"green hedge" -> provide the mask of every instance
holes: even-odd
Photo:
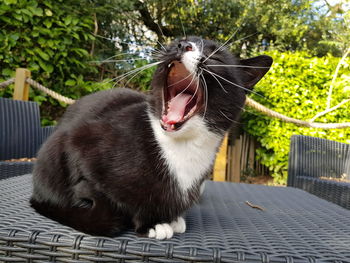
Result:
[[[32,78],[53,90],[71,98],[77,98],[105,87],[86,78],[86,76],[93,76],[98,70],[88,62],[92,60],[88,52],[94,38],[91,33],[94,27],[92,11],[84,1],[70,0],[2,0],[0,4],[0,82],[14,76],[15,69],[19,67],[28,68],[32,73]],[[57,112],[63,110],[64,103],[59,106],[58,102],[40,92],[30,89],[30,99],[43,104],[44,124],[51,124]],[[0,96],[8,97],[12,95],[12,87],[0,91]]]
[[[309,120],[319,112],[325,111],[328,91],[337,65],[340,59],[331,56],[321,57],[309,57],[307,53],[298,52],[292,53],[288,53],[270,52],[269,55],[273,57],[274,61],[272,68],[266,76],[254,89],[260,96],[252,94],[252,98],[271,109],[291,117],[303,120]],[[272,118],[268,117],[249,108],[243,115],[246,131],[257,139],[261,144],[261,148],[257,149],[257,158],[270,169],[276,183],[285,183],[287,178],[288,156],[289,151],[290,137],[295,134],[307,135],[317,137],[348,143],[350,143],[350,128],[346,129],[318,129],[301,127]],[[350,70],[349,65],[350,61],[348,58],[341,68],[337,79],[335,83],[332,97],[331,106],[335,106],[343,100],[350,98]],[[348,102],[336,110],[329,113],[315,120],[317,122],[332,123],[339,122],[350,122],[350,103]]]

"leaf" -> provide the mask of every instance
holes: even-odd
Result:
[[[11,40],[16,41],[19,39],[19,33],[12,33],[14,34],[10,34],[9,37]]]
[[[40,49],[38,48],[35,49],[36,53],[38,53],[40,57],[47,61],[50,60],[50,56],[46,53]]]
[[[2,75],[6,76],[10,76],[14,75],[14,70],[8,69],[10,68],[6,68],[2,70]]]
[[[73,86],[76,85],[76,81],[72,79],[70,79],[66,81],[65,84],[65,85],[69,86]]]
[[[29,9],[33,14],[33,15],[41,17],[42,15],[43,17],[43,9],[41,8],[34,7],[30,7]]]
[[[72,20],[72,17],[70,16],[68,16],[64,18],[64,22],[66,26],[70,24],[71,24]]]
[[[17,0],[3,0],[5,5],[17,4]]]
[[[51,64],[46,63],[41,60],[38,60],[40,66],[45,72],[52,73],[54,68],[53,67]]]
[[[45,15],[51,17],[53,14],[51,10],[49,9],[45,9]]]
[[[43,21],[43,23],[47,28],[51,28],[52,26],[52,20],[47,19]]]

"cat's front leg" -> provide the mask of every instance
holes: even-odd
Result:
[[[177,219],[173,221],[169,224],[166,223],[162,224],[157,224],[152,228],[149,229],[148,236],[150,238],[155,238],[161,240],[166,239],[170,239],[173,235],[175,233],[184,233],[186,229],[186,225],[185,221],[183,217],[178,217]]]
[[[161,223],[147,224],[143,224],[139,221],[134,221],[135,225],[136,226],[135,231],[138,235],[156,239],[161,240],[168,239],[172,238],[174,233],[184,233],[186,229],[186,225],[185,221],[183,217],[178,217],[170,223]]]
[[[170,224],[175,234],[176,233],[184,233],[186,230],[186,223],[183,217],[179,216],[181,217],[179,217]]]

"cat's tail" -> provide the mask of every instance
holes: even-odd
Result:
[[[82,232],[93,235],[99,235],[112,237],[131,225],[130,218],[121,210],[110,206],[105,203],[95,204],[91,207],[62,207],[43,201],[45,202],[38,201],[33,198],[30,201],[32,207],[41,214],[58,222],[71,227]]]

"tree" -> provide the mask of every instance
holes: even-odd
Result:
[[[140,18],[149,30],[153,31],[161,42],[165,38],[172,38],[186,35],[198,35],[223,42],[234,33],[236,42],[232,44],[232,49],[236,54],[240,54],[243,47],[247,49],[248,54],[255,51],[265,43],[269,44],[282,51],[291,50],[308,50],[314,55],[324,55],[328,52],[335,54],[338,50],[325,45],[321,41],[332,36],[337,37],[335,30],[340,27],[346,30],[343,17],[344,9],[342,4],[326,7],[331,11],[323,14],[317,6],[318,1],[303,0],[287,1],[289,0],[278,1],[260,0],[248,1],[240,0],[234,1],[218,0],[214,1],[198,0],[179,0],[175,1],[165,0],[151,0],[147,1],[135,1],[135,8],[140,14]]]

